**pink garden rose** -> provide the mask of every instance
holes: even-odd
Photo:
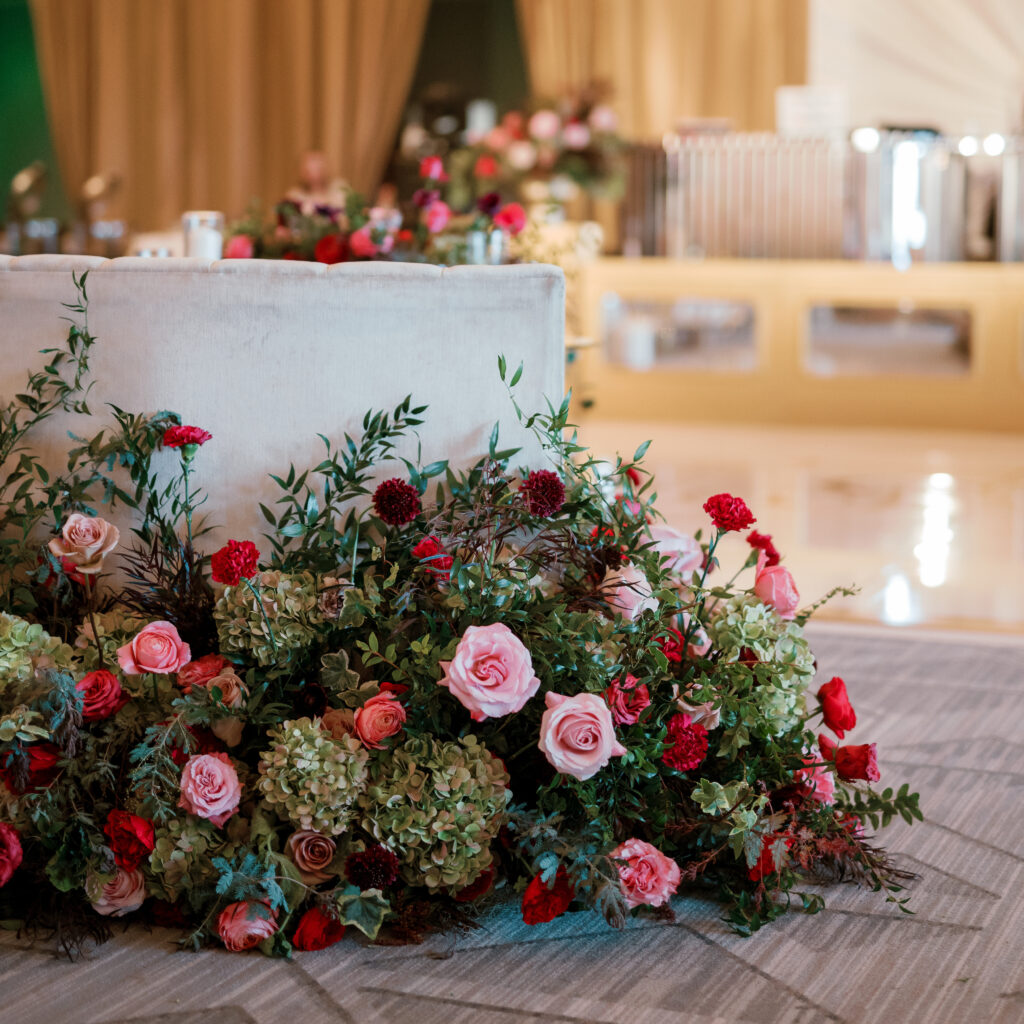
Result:
[[[323,715],[321,719],[323,729],[329,733],[336,741],[346,736],[357,736],[354,723],[354,713],[351,709],[335,708],[330,708]]]
[[[229,905],[222,911],[217,920],[217,932],[225,947],[230,951],[242,951],[254,948],[277,931],[276,912],[272,910],[267,902],[236,902]]]
[[[87,882],[87,889],[99,889],[93,898],[91,894],[93,909],[98,913],[105,916],[121,917],[140,908],[146,897],[145,879],[141,870],[137,869],[130,871],[118,867],[113,878],[100,887],[95,880],[91,888]]]
[[[423,218],[426,226],[429,231],[436,234],[444,229],[447,225],[451,216],[451,211],[449,206],[444,201],[438,200],[430,205],[424,212]]]
[[[249,259],[254,257],[254,246],[253,239],[249,236],[245,234],[239,234],[232,237],[226,244],[223,255],[225,259]]]
[[[127,644],[118,649],[117,654],[121,669],[128,674],[143,674],[148,673],[163,674],[176,673],[189,662],[191,657],[189,645],[182,641],[176,629],[170,622],[156,621],[147,625]]]
[[[823,758],[818,750],[813,749],[808,756],[804,759],[804,763],[809,766],[796,773],[797,780],[801,782],[807,792],[808,798],[816,802],[830,805],[835,802],[834,790],[835,786],[833,773],[828,766],[821,763]]]
[[[22,861],[23,854],[19,834],[15,828],[5,822],[0,822],[0,889],[7,884]]]
[[[785,620],[793,619],[799,607],[800,596],[790,571],[780,565],[770,566],[766,565],[767,555],[761,550],[758,559],[754,589],[756,596],[764,603],[774,608],[780,617]]]
[[[217,753],[193,755],[186,764],[181,775],[179,806],[187,812],[209,820],[219,828],[237,811],[241,796],[241,785],[231,760],[226,753]]]
[[[665,568],[687,584],[691,583],[693,574],[701,568],[704,558],[704,553],[700,543],[691,536],[665,524],[654,524],[649,527],[649,532],[654,542],[654,548],[658,555],[666,559]]]
[[[528,130],[530,135],[537,139],[545,141],[554,139],[558,134],[561,127],[561,119],[555,111],[548,109],[542,109],[533,114],[530,118],[528,124]]]
[[[658,601],[653,596],[652,589],[645,575],[630,562],[617,569],[608,569],[601,585],[601,592],[608,604],[612,614],[619,613],[628,621],[633,621],[646,610],[658,610]]]
[[[356,735],[365,746],[372,749],[383,749],[383,740],[395,735],[402,730],[406,719],[406,710],[393,693],[380,693],[370,699],[354,713],[353,723]]]
[[[54,556],[71,564],[79,573],[92,574],[100,572],[104,558],[119,543],[119,531],[116,527],[99,517],[89,517],[76,512],[68,517],[63,526],[60,537],[51,539],[47,547]]]
[[[336,844],[334,840],[313,830],[301,830],[291,834],[286,843],[285,852],[295,865],[306,885],[316,885],[333,877],[338,873],[328,870],[336,854]]]
[[[458,643],[453,660],[439,663],[446,676],[437,684],[448,687],[453,696],[469,710],[474,721],[478,721],[519,711],[537,691],[541,682],[534,674],[530,653],[519,638],[504,623],[468,627]]]
[[[635,838],[626,841],[610,853],[610,859],[625,862],[618,865],[620,887],[626,903],[630,907],[645,905],[656,907],[666,904],[679,886],[681,874],[678,864],[647,842]]]
[[[539,747],[558,772],[573,776],[582,781],[592,777],[610,761],[611,757],[624,755],[627,751],[617,740],[611,711],[603,699],[595,693],[583,693],[570,697],[549,691],[545,696],[546,708],[541,721]]]
[[[562,132],[563,142],[568,149],[575,150],[585,149],[590,144],[591,132],[587,125],[578,121],[570,121],[565,126]]]

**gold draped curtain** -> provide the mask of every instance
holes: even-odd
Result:
[[[94,173],[118,172],[125,182],[115,208],[138,228],[158,228],[174,223],[184,208],[213,208],[239,216],[253,198],[274,202],[297,177],[300,154],[311,147],[326,152],[331,171],[372,196],[391,150],[417,59],[430,0],[31,0],[33,22],[49,117],[65,188],[74,200],[83,182]]]
[[[807,0],[516,0],[532,90],[539,97],[554,98],[600,81],[609,85],[624,135],[635,140],[657,140],[684,117],[728,117],[740,131],[774,128],[774,90],[779,85],[806,82]]]

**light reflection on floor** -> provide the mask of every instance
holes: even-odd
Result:
[[[606,422],[595,416],[584,420],[579,435],[600,456],[633,452],[641,441],[653,439],[646,462],[656,476],[660,507],[670,523],[688,531],[708,523],[700,506],[708,495],[725,490],[745,497],[758,519],[757,528],[773,535],[807,603],[836,585],[855,583],[862,589],[856,597],[836,600],[819,613],[822,619],[884,622],[894,625],[988,629],[1024,633],[1024,439],[1008,435],[866,430],[832,430]],[[723,568],[739,564],[746,546],[734,537],[723,551]]]

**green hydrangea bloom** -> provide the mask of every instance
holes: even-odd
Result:
[[[234,653],[253,658],[262,666],[286,663],[293,652],[302,650],[312,643],[323,624],[323,615],[319,608],[315,576],[307,572],[288,574],[278,571],[264,571],[253,581],[260,594],[263,610],[246,584],[225,588],[216,605],[214,615],[217,625],[220,649],[226,656]]]
[[[51,636],[38,624],[30,623],[19,617],[0,612],[0,690],[10,683],[26,681],[32,677],[37,668],[53,667],[67,670],[71,665],[74,653],[73,649],[59,639]]]
[[[103,653],[104,663],[108,668],[117,666],[117,649],[129,642],[151,619],[122,608],[115,608],[95,615],[95,623]],[[87,620],[79,626],[74,646],[78,648],[83,670],[89,671],[98,667],[99,659],[91,621]]]
[[[231,858],[237,845],[226,840],[222,833],[209,821],[191,816],[173,819],[155,829],[154,848],[149,857],[150,874],[148,888],[153,896],[174,902],[188,889],[195,889],[215,880],[218,874],[212,863],[213,856],[223,856]]]
[[[796,726],[805,710],[803,695],[814,675],[814,658],[800,625],[791,620],[784,620],[770,607],[750,593],[730,598],[718,606],[707,627],[714,646],[720,650],[727,661],[739,660],[741,649],[748,648],[763,662],[771,663],[773,670],[772,682],[756,686],[751,696],[767,721],[772,735],[779,736]]]
[[[408,737],[401,746],[379,752],[371,768],[370,783],[360,799],[363,827],[400,858],[402,875],[410,884],[459,889],[473,882],[492,862],[490,843],[500,829],[511,793],[508,787],[509,778],[502,764],[472,735],[448,743],[428,737]]]
[[[266,802],[292,821],[298,829],[314,830],[328,836],[339,835],[348,827],[356,799],[365,787],[369,754],[357,739],[347,735],[337,739],[321,728],[319,720],[301,719],[285,722],[268,733],[274,747],[261,753],[259,788]]]

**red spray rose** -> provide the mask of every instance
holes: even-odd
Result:
[[[372,502],[379,518],[389,525],[398,526],[413,521],[421,510],[421,501],[418,491],[412,485],[398,478],[392,478],[382,482],[376,489],[372,497]]]
[[[256,575],[258,571],[259,551],[251,541],[243,541],[229,540],[226,545],[211,556],[211,574],[214,581],[232,587],[237,586],[242,578],[250,578]]]
[[[762,534],[755,530],[750,533],[746,538],[747,542],[752,548],[764,551],[766,558],[764,565],[767,567],[774,567],[780,563],[781,557],[774,545],[771,535]]]
[[[345,928],[339,918],[329,915],[316,904],[306,911],[300,920],[292,939],[293,948],[298,951],[311,951],[323,949],[335,944],[344,936]]]
[[[151,821],[123,810],[114,809],[109,814],[104,829],[117,865],[127,871],[131,872],[138,868],[141,862],[147,858],[154,848],[154,827]]]
[[[821,733],[818,737],[818,744],[823,760],[834,761],[837,745],[834,740],[825,733]]]
[[[845,684],[842,678],[836,676],[820,687],[817,694],[822,707],[824,722],[840,739],[844,738],[846,731],[851,730],[856,726],[856,715],[849,701]]]
[[[450,570],[454,560],[452,556],[447,553],[437,537],[430,535],[419,541],[411,550],[411,554],[418,559],[425,562],[424,568],[430,573],[434,575],[438,581],[448,581],[450,577]]]
[[[507,231],[513,235],[519,234],[525,226],[527,220],[525,211],[520,203],[508,203],[494,215],[493,222],[495,226]]]
[[[575,896],[575,892],[563,867],[559,866],[550,889],[543,881],[540,873],[534,877],[528,885],[524,893],[522,903],[522,914],[525,924],[532,925],[548,922],[558,917],[566,911]]]
[[[477,876],[476,880],[455,892],[452,897],[458,902],[467,903],[475,901],[489,892],[493,886],[496,874],[494,866],[491,865]]]
[[[75,686],[82,695],[83,710],[82,715],[84,721],[99,721],[112,716],[124,706],[130,698],[123,690],[116,676],[103,668],[89,673]]]
[[[22,773],[14,768],[13,756],[9,756],[5,764],[0,770],[0,778],[14,794],[20,795],[49,785],[57,775],[57,762],[62,754],[55,744],[48,742],[32,743],[26,750],[28,761]]]
[[[680,772],[690,771],[698,767],[703,761],[707,753],[709,742],[706,728],[700,722],[693,722],[690,714],[676,714],[669,720],[662,760],[672,768]]]
[[[703,508],[711,518],[715,527],[722,532],[726,532],[742,530],[757,521],[743,499],[735,497],[727,493],[721,493],[711,497],[704,503]]]
[[[188,425],[176,425],[167,429],[163,436],[163,446],[171,448],[178,448],[191,445],[199,446],[212,438],[211,434],[199,427]]]
[[[877,745],[873,743],[860,745],[840,746],[835,750],[835,761],[836,769],[841,778],[847,781],[864,780],[871,782],[877,782],[881,778],[877,762]]]
[[[7,884],[22,861],[22,850],[19,833],[7,823],[0,823],[0,888]]]
[[[348,254],[348,248],[345,238],[339,234],[329,234],[318,240],[314,248],[314,259],[318,262],[330,265],[337,264],[345,261]]]
[[[748,870],[748,876],[751,881],[758,881],[767,876],[777,872],[773,850],[776,843],[781,840],[784,844],[787,850],[792,847],[795,840],[791,837],[774,835],[765,838],[757,864]]]

